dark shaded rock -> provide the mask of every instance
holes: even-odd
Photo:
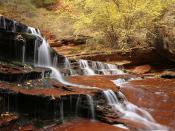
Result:
[[[129,130],[113,126],[114,125],[105,124],[107,123],[102,123],[97,121],[93,121],[84,119],[74,119],[76,120],[72,120],[61,125],[55,125],[51,127],[46,128],[47,131],[129,131]],[[137,130],[132,130],[135,131]]]
[[[143,74],[151,72],[151,68],[153,68],[149,65],[139,65],[141,66],[137,66],[131,69],[127,70],[128,72],[138,74]]]
[[[40,43],[40,44],[38,44],[39,47],[41,43],[42,42],[41,39],[40,39],[35,36],[28,34],[21,34],[12,32],[8,32],[4,30],[0,30],[0,60],[3,61],[15,61],[22,62],[23,44],[25,47],[25,61],[31,63],[35,62],[34,61],[34,56],[35,42],[38,41],[37,43]]]
[[[170,79],[171,79],[175,78],[175,75],[165,74],[166,75],[162,75],[161,78]]]
[[[174,14],[175,5],[170,5],[164,12],[164,14],[161,20],[163,24],[160,26],[156,28],[157,37],[156,40],[155,44],[158,51],[159,51],[160,55],[161,55],[167,58],[172,61],[175,61],[175,23],[174,25],[175,21],[175,12]]]
[[[137,48],[132,48],[129,50],[122,51],[124,50],[116,51],[114,51],[110,53],[103,52],[99,52],[88,54],[89,53],[84,54],[80,54],[67,56],[68,58],[73,59],[83,59],[95,61],[110,62],[110,61],[115,62],[119,62],[123,61],[124,63],[124,65],[138,65],[152,63],[159,63],[159,62],[164,60],[164,58],[163,58],[157,53],[155,48],[153,47],[141,47]]]
[[[96,109],[96,118],[101,121],[106,122],[104,123],[114,124],[118,123],[117,120],[119,118],[123,115],[122,113],[118,111],[113,109],[112,104],[111,106],[107,104],[107,100],[106,100],[104,95],[102,91],[101,93],[100,91],[95,94],[95,99],[97,103],[97,105],[95,109]],[[120,100],[121,104],[123,101],[121,98]]]
[[[5,16],[0,16],[0,29],[1,29],[12,32],[28,32],[28,27],[25,25],[19,22],[14,21],[4,17]]]
[[[2,100],[4,100],[0,103],[2,106],[2,110],[0,107],[0,112],[6,112],[6,111],[18,113],[18,114],[23,116],[35,118],[41,120],[47,120],[62,119],[62,114],[64,117],[73,116],[82,116],[80,117],[90,118],[91,116],[90,110],[87,97],[85,94],[63,94],[62,96],[56,97],[52,96],[36,95],[25,94],[9,91],[11,90],[4,89],[0,89],[0,96],[2,96]],[[80,98],[80,100],[77,106],[77,102]],[[62,112],[63,114],[60,113]]]
[[[73,37],[68,37],[61,40],[61,44],[65,45],[72,44],[78,45],[83,44],[85,44],[88,38],[89,39],[92,37],[80,35],[79,36]]]
[[[16,65],[4,64],[0,64],[0,80],[2,81],[13,82],[17,82],[21,83],[25,81],[37,79],[40,79],[45,76],[46,77],[48,77],[49,76],[51,71],[49,69],[43,68],[37,68],[33,69],[32,67],[24,67],[20,66],[22,67]]]
[[[175,77],[175,73],[172,69],[172,72],[170,69],[169,71],[165,71],[161,74],[160,75],[161,78],[168,79],[174,79]]]
[[[12,114],[4,113],[6,114],[1,114],[0,119],[0,130],[3,131],[7,131],[11,129],[9,128],[13,125],[15,125],[13,124],[17,121],[18,117],[18,116]]]
[[[99,104],[96,108],[96,114],[98,115],[96,115],[99,120],[110,124],[116,124],[117,123],[117,119],[121,117],[119,116],[123,115],[119,113],[121,112],[116,113],[116,111],[115,113],[111,106],[105,105],[106,104],[100,106]]]

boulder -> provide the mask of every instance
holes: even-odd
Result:
[[[165,57],[172,61],[175,61],[175,23],[174,25],[175,21],[175,4],[173,5],[171,5],[166,9],[162,18],[161,21],[162,24],[160,26],[156,27],[156,31],[157,37],[155,43],[155,45],[159,53],[160,54]]]
[[[137,66],[132,69],[129,70],[129,72],[136,74],[142,74],[149,73],[151,70],[151,66],[149,65],[139,65],[141,66]]]

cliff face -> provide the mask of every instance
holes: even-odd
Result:
[[[34,52],[35,44],[36,42],[41,44],[42,40],[28,33],[28,27],[22,24],[8,19],[1,16],[0,19],[0,40],[1,38],[0,45],[0,59],[4,61],[15,61],[22,62],[23,57],[25,57],[26,62],[30,62],[33,63],[34,57]],[[23,56],[24,55],[26,56]]]

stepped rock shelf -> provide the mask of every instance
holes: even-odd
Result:
[[[135,73],[138,69],[143,74],[128,74],[126,70],[123,70],[122,66],[104,63],[96,61],[78,60],[70,60],[63,56],[58,54],[52,49],[44,38],[39,30],[6,18],[4,16],[0,16],[0,115],[0,130],[5,131],[77,131],[84,131],[88,130],[97,131],[117,131],[156,130],[167,131],[175,129],[172,123],[173,123],[174,113],[173,114],[174,104],[168,108],[172,117],[165,122],[159,117],[155,117],[156,121],[151,115],[155,116],[157,109],[152,113],[147,109],[139,108],[144,104],[140,102],[138,106],[133,104],[135,99],[133,95],[128,93],[127,87],[124,91],[129,99],[129,102],[121,91],[120,87],[124,82],[124,86],[131,87],[125,83],[131,83],[133,87],[137,85],[137,81],[142,81],[145,85],[144,81],[151,77],[155,77],[155,74],[148,72],[153,68],[149,66],[139,67],[134,70]],[[173,77],[173,71],[169,72],[164,72],[162,77],[171,76]],[[172,93],[165,98],[161,97],[161,101],[168,100],[168,98],[174,98]],[[155,73],[161,76],[162,72],[160,70]],[[136,81],[136,84],[134,85],[131,80]],[[159,81],[158,77],[153,80]],[[160,102],[158,106],[162,107]],[[166,78],[160,78],[164,80]]]

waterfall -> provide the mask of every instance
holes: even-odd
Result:
[[[0,26],[5,29],[6,29],[6,22],[4,17],[2,16],[0,16]]]
[[[129,102],[126,100],[122,103],[117,97],[115,93],[111,90],[110,90],[103,91],[104,94],[106,98],[108,105],[112,106],[114,111],[115,112],[119,112],[124,115],[121,117],[123,118],[134,121],[138,123],[144,124],[146,126],[147,130],[154,130],[165,131],[169,130],[165,127],[160,125],[161,124],[156,123],[152,116],[146,111]],[[120,91],[119,95],[123,98],[124,96]],[[125,97],[124,99],[126,99]]]
[[[100,62],[97,62],[93,61],[93,65],[95,65],[96,70],[103,72],[101,73],[105,75],[110,75],[115,74],[113,75],[118,74],[123,74],[124,72],[120,69],[119,68],[117,65],[112,64],[108,64]]]
[[[66,57],[65,56],[64,63],[65,68],[71,68],[70,62],[68,58]]]
[[[36,36],[40,37],[42,39],[42,43],[39,47],[39,49],[36,45],[35,48],[38,48],[34,50],[38,52],[34,52],[38,54],[38,62],[33,64],[37,64],[35,66],[48,68],[52,70],[51,74],[51,78],[53,78],[65,85],[71,86],[75,86],[80,88],[84,88],[97,89],[96,87],[93,87],[81,85],[71,83],[65,80],[59,70],[52,65],[51,60],[51,53],[49,49],[50,47],[48,43],[45,39],[46,38],[43,38],[39,30],[40,29],[36,29],[32,27],[28,27],[28,32],[31,33]],[[37,55],[35,54],[34,54],[35,58]],[[35,59],[36,61],[36,58]]]
[[[47,41],[46,42],[45,38],[43,38],[43,41],[41,45],[38,50],[38,65],[43,66],[51,66],[51,58],[49,49]]]
[[[87,99],[90,107],[91,115],[92,119],[95,120],[95,111],[94,104],[93,97],[87,94],[86,97],[87,95]]]
[[[108,69],[113,72],[111,73],[114,74],[124,74],[123,70],[119,68],[119,66],[112,64],[107,64]],[[122,67],[121,65],[120,67]]]
[[[40,30],[38,29],[36,29],[32,27],[28,27],[28,33],[30,33],[34,35],[36,35],[40,37],[42,37],[41,34]]]
[[[22,47],[22,64],[26,63],[25,62],[25,49],[26,51],[25,46],[24,44]]]
[[[91,61],[83,60],[79,60],[79,62],[80,68],[84,70],[84,75],[93,75],[98,74],[109,75],[124,74],[123,70],[119,68],[123,66],[118,67],[120,66],[118,66],[113,64],[109,64],[97,61]],[[91,63],[90,65],[88,64]]]
[[[71,67],[71,65],[69,59],[66,57],[65,56],[64,62],[64,66],[65,68],[70,70],[70,75],[73,75],[74,73]]]
[[[56,53],[53,59],[53,66],[56,67],[57,67],[58,59],[58,55],[57,57]]]
[[[76,102],[75,114],[78,118],[79,106],[81,102],[81,96],[79,95]]]
[[[60,117],[62,122],[64,122],[64,109],[63,100],[61,98],[60,103]]]
[[[13,21],[13,27],[12,31],[15,32],[16,32],[16,21]]]
[[[38,49],[39,43],[37,38],[35,41],[34,54],[34,65],[36,66],[38,63],[38,59],[37,61],[38,57]]]
[[[87,75],[95,75],[95,73],[90,67],[87,60],[80,60],[79,63],[80,64],[80,68],[84,70],[84,74]]]

